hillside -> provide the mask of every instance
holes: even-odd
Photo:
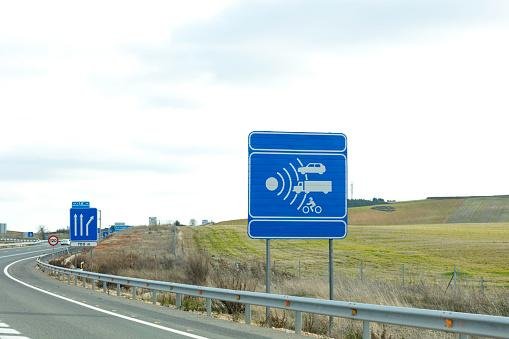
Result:
[[[380,205],[348,208],[348,221],[349,225],[405,225],[420,224],[479,223],[505,223],[509,222],[509,196],[494,196],[492,197],[468,197],[446,198],[431,198],[423,200],[400,202]],[[228,225],[235,224],[247,224],[247,219],[237,219],[239,220],[228,221]]]
[[[464,223],[490,223],[509,222],[509,197],[501,196],[496,196],[492,197],[439,198],[395,203],[383,205],[349,208],[349,224],[354,225],[398,225],[421,224]]]

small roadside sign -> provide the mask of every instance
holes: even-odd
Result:
[[[56,235],[52,235],[48,237],[48,241],[49,245],[54,246],[58,245],[59,239]]]
[[[72,202],[72,208],[79,208],[86,209],[90,208],[90,202],[86,201],[76,201]]]

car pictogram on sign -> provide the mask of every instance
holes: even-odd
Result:
[[[325,173],[326,169],[326,167],[321,163],[309,163],[305,166],[299,167],[297,171],[303,175],[308,174],[316,173],[317,174],[321,174]]]

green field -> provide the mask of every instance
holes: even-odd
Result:
[[[362,261],[363,273],[369,276],[391,280],[401,279],[403,265],[408,276],[420,276],[430,279],[449,277],[455,265],[463,278],[478,279],[482,277],[487,283],[509,286],[509,268],[506,263],[509,256],[509,223],[478,224],[446,224],[350,226],[346,239],[334,241],[335,265],[338,274],[357,275]],[[252,260],[264,261],[265,252],[265,241],[247,238],[245,219],[208,226],[189,229],[198,247],[205,249],[213,255],[239,261]],[[300,260],[302,276],[325,275],[327,271],[328,249],[328,240],[271,240],[271,255],[277,266],[296,274]]]

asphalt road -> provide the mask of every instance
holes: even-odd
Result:
[[[272,329],[263,328],[212,318],[202,315],[144,303],[101,293],[80,287],[69,286],[50,277],[35,268],[35,257],[51,251],[48,245],[38,245],[24,248],[0,249],[0,339],[9,338],[49,338],[53,339],[66,338],[179,338],[251,338],[255,339],[270,338],[299,338],[299,336]]]

